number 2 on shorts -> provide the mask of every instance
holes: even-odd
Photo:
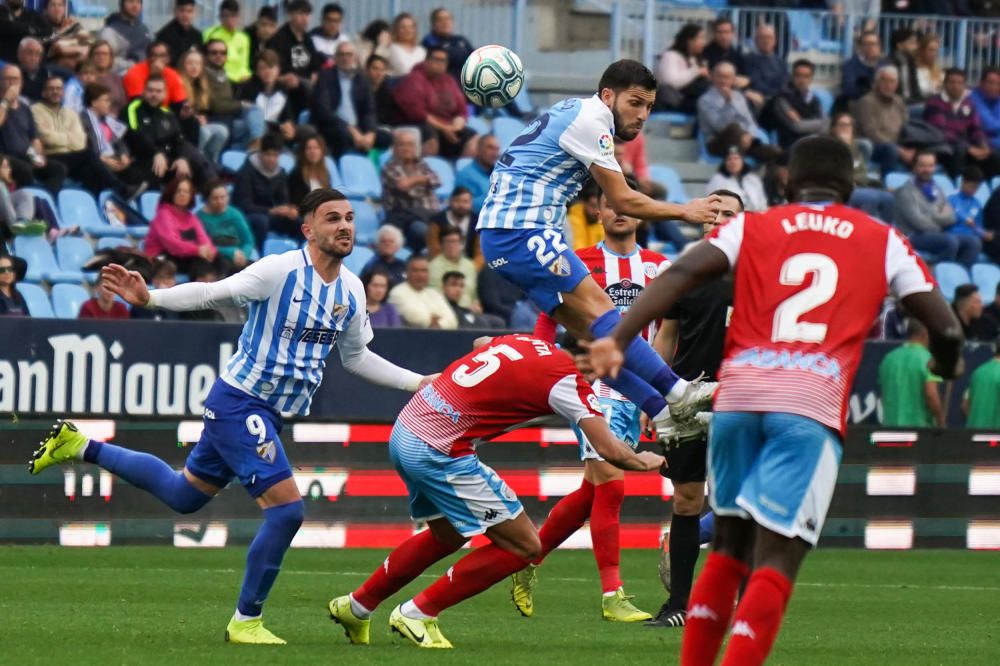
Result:
[[[528,249],[534,252],[537,260],[541,265],[546,266],[551,263],[555,257],[568,249],[559,232],[553,229],[544,229],[541,235],[537,235],[530,237],[527,241],[527,245]],[[551,244],[551,251],[546,247]]]

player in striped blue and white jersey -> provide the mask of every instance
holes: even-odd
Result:
[[[579,340],[605,337],[620,319],[617,309],[564,239],[563,231],[567,207],[590,177],[598,183],[612,209],[623,215],[647,220],[682,219],[699,225],[713,221],[720,201],[714,196],[681,204],[656,201],[630,188],[614,155],[614,138],[630,141],[640,133],[654,101],[656,82],[648,68],[633,60],[619,60],[604,70],[594,97],[561,101],[525,128],[497,161],[478,224],[482,251],[490,267],[526,292],[542,311],[552,316]],[[615,377],[601,379],[641,408],[661,429],[670,423],[670,413],[677,421],[692,417],[710,401],[715,383],[687,382],[676,375],[644,339],[636,338],[626,353],[626,366]]]
[[[309,193],[301,203],[307,247],[263,259],[235,275],[216,283],[190,283],[150,293],[141,275],[114,264],[102,270],[104,285],[133,305],[174,310],[200,310],[224,304],[249,305],[249,316],[235,353],[205,401],[203,434],[179,473],[157,457],[85,438],[70,422],[59,422],[29,464],[33,475],[53,464],[79,459],[94,463],[152,494],[179,513],[196,512],[234,478],[238,478],[263,511],[264,522],[249,549],[245,576],[235,613],[226,630],[227,641],[274,645],[285,642],[263,627],[261,609],[280,568],[281,561],[303,519],[303,504],[279,436],[283,414],[306,415],[323,375],[326,357],[336,345],[345,369],[376,384],[413,392],[433,379],[398,367],[366,349],[373,336],[368,320],[365,293],[359,278],[341,264],[354,247],[354,214],[348,200],[336,190],[322,189]]]

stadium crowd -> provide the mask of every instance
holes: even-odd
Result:
[[[99,32],[89,33],[70,14],[65,0],[50,0],[36,13],[19,0],[6,0],[0,14],[0,231],[16,256],[0,258],[0,314],[29,314],[30,306],[14,283],[58,283],[63,269],[63,249],[74,237],[92,244],[89,270],[111,259],[144,271],[158,287],[185,280],[216,281],[268,253],[295,247],[302,240],[297,205],[315,187],[339,186],[360,163],[378,173],[369,191],[355,193],[360,238],[350,265],[363,277],[375,326],[532,328],[537,311],[520,291],[484,265],[475,226],[502,144],[463,96],[457,77],[474,45],[456,32],[449,11],[435,8],[422,38],[420,19],[406,12],[348,34],[349,17],[338,3],[323,5],[316,19],[309,0],[287,0],[282,26],[274,6],[245,17],[237,0],[219,2],[217,24],[203,31],[195,27],[195,0],[176,0],[173,19],[155,31],[142,22],[142,0],[123,0]],[[687,113],[695,120],[705,159],[719,163],[706,189],[738,192],[749,211],[785,202],[786,151],[794,141],[809,134],[830,133],[850,146],[856,163],[853,205],[900,229],[927,258],[965,270],[951,289],[968,339],[993,342],[1000,332],[1000,292],[979,294],[971,276],[1000,262],[1000,189],[990,186],[1000,173],[1000,70],[984,69],[979,81],[969,82],[963,70],[945,67],[940,36],[903,27],[892,33],[888,46],[868,24],[856,36],[856,53],[842,65],[839,95],[814,87],[815,64],[803,58],[789,62],[775,25],[755,24],[751,43],[740,44],[733,21],[724,14],[709,26],[686,24],[657,59],[657,110]],[[601,241],[596,189],[587,186],[568,212],[567,234],[577,249]],[[664,199],[669,188],[651,177],[641,133],[635,141],[615,145],[619,163],[645,193]],[[167,312],[129,311],[96,283],[92,298],[73,301],[81,318],[171,317]],[[658,241],[675,253],[697,235],[665,220],[641,229],[640,242]],[[876,339],[912,339],[905,314],[891,301],[871,333]],[[186,314],[185,318],[241,321],[237,310]],[[67,208],[68,190],[87,192],[90,206]],[[513,103],[502,115],[523,116]]]

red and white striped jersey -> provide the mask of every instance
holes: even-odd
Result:
[[[471,454],[480,440],[488,440],[526,421],[555,413],[575,424],[585,418],[593,416],[603,418],[596,396],[569,356],[551,344],[526,335],[507,335],[495,338],[488,344],[473,350],[447,367],[436,380],[413,396],[399,415],[398,422],[437,450],[453,457]]]
[[[887,290],[899,298],[934,289],[935,283],[926,266],[898,232],[859,211],[840,204],[790,204],[759,213],[743,213],[711,233],[707,241],[724,252],[734,270],[734,310],[727,337],[714,409],[721,411],[784,412],[806,416],[844,434],[849,393],[861,355],[864,338],[878,314]]]

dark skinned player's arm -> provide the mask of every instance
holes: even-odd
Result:
[[[933,358],[931,365],[931,371],[945,379],[953,379],[962,374],[963,366],[961,355],[964,341],[961,325],[952,309],[938,288],[932,291],[912,294],[903,298],[902,303],[906,310],[924,324],[929,334],[929,349]]]

